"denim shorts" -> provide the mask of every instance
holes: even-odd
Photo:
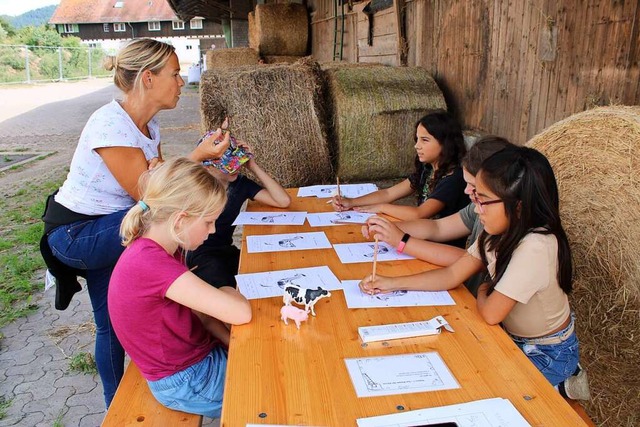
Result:
[[[531,339],[509,335],[515,343],[525,354],[529,359],[553,386],[557,385],[572,375],[573,375],[577,368],[579,360],[579,344],[575,330],[559,343],[555,344],[541,344],[535,341],[541,338],[535,338]],[[543,339],[560,337],[566,334],[569,330],[574,329],[575,316],[572,312],[570,322],[568,326],[559,332],[543,337]]]
[[[219,418],[221,413],[227,358],[227,351],[218,345],[201,361],[179,372],[156,381],[147,381],[150,389],[155,398],[164,406],[173,409],[214,418]]]

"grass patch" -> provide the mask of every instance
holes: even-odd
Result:
[[[69,367],[71,371],[80,372],[86,374],[97,374],[97,369],[94,357],[91,353],[82,352],[72,356],[69,363]]]
[[[1,420],[5,418],[7,414],[7,410],[11,405],[11,400],[6,400],[5,396],[0,396],[0,420]]]
[[[37,278],[37,273],[46,268],[39,252],[39,242],[43,229],[43,224],[40,218],[43,212],[46,196],[59,187],[61,180],[29,185],[18,189],[11,195],[0,200],[0,231],[0,328],[18,318],[31,313],[38,308],[32,301],[32,296],[43,286]]]

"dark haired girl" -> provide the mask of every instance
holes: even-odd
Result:
[[[444,217],[457,212],[469,203],[469,199],[464,193],[465,184],[460,163],[466,151],[460,125],[449,112],[438,110],[423,117],[416,125],[416,136],[415,149],[417,153],[415,161],[415,171],[406,179],[390,188],[384,189],[356,198],[334,197],[332,201],[335,210],[340,211],[353,209],[365,212],[383,213],[403,220]],[[391,204],[393,202],[413,193],[417,196],[417,207]],[[464,240],[458,243],[464,246]]]

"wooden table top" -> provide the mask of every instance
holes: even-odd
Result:
[[[253,318],[250,324],[232,327],[221,423],[222,427],[241,427],[248,423],[320,426],[355,426],[357,418],[367,417],[496,397],[508,398],[532,426],[585,426],[584,422],[498,326],[488,326],[477,312],[474,298],[463,285],[450,292],[456,306],[359,309],[348,309],[342,291],[332,291],[332,297],[320,300],[314,308],[318,316],[302,323],[299,331],[291,321],[287,327],[280,319],[281,297],[252,300]],[[343,359],[427,352],[437,351],[461,386],[457,389],[376,397],[357,397]],[[340,280],[361,279],[371,273],[372,263],[342,264],[333,249],[247,254],[246,235],[317,231],[324,231],[332,243],[363,242],[359,224],[312,228],[306,223],[302,226],[244,226],[240,272],[247,273],[327,265]],[[360,326],[428,320],[436,315],[443,315],[456,332],[363,345],[356,330]],[[378,262],[377,273],[390,276],[403,275],[438,268],[422,260]],[[288,189],[293,199],[289,211],[321,212],[331,210],[325,199],[296,198],[297,189]],[[248,211],[278,211],[255,203],[250,203]]]

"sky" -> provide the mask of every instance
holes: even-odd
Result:
[[[58,5],[60,2],[60,0],[0,0],[0,15],[16,16],[28,11],[42,7],[52,5]]]

